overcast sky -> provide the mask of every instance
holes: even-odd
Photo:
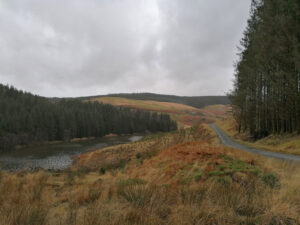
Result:
[[[232,87],[233,71],[233,64],[236,59],[237,47],[244,31],[249,14],[250,0],[0,0],[0,84],[11,84],[20,89],[44,96],[81,96],[127,92],[150,92],[181,95],[222,95]]]

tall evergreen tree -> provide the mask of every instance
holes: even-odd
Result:
[[[252,0],[251,15],[243,38],[241,42],[241,47],[240,58],[236,65],[234,89],[230,95],[233,108],[233,114],[237,122],[239,131],[243,132],[247,131],[256,138],[264,137],[271,133],[283,133],[300,132],[300,71],[299,67],[300,35],[300,2],[297,0]]]
[[[161,132],[177,129],[176,123],[170,119],[169,115],[163,114],[159,116],[157,114],[144,111],[115,107],[111,105],[106,105],[94,102],[84,102],[77,100],[53,100],[37,96],[19,91],[12,87],[4,86],[0,84],[0,150],[9,150],[18,145],[25,145],[38,142],[60,140],[68,140],[73,138],[92,137],[101,137],[109,133],[124,134],[130,134],[136,132],[142,132],[149,131],[154,132],[163,131]]]

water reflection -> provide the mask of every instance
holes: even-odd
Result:
[[[82,153],[99,149],[110,146],[131,142],[140,140],[143,136],[118,136],[114,137],[107,137],[73,143],[69,143],[49,144],[40,146],[21,149],[5,153],[0,153],[0,165],[3,170],[12,171],[10,170],[31,169],[41,168],[46,169],[64,169],[68,167],[72,164],[72,157]]]

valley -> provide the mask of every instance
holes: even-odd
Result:
[[[111,146],[88,145],[85,149],[82,141],[71,143],[66,146],[75,144],[80,152],[73,152],[72,163],[64,168],[60,167],[54,168],[43,167],[37,170],[19,170],[12,172],[0,171],[0,203],[2,208],[0,212],[0,225],[25,224],[36,224],[49,225],[64,224],[68,225],[139,224],[151,225],[158,224],[191,224],[196,220],[201,224],[242,224],[248,221],[263,221],[267,224],[278,223],[284,220],[296,225],[299,221],[300,199],[300,163],[275,159],[224,146],[215,131],[209,124],[214,122],[220,126],[230,119],[230,107],[226,105],[211,105],[199,108],[177,103],[145,100],[137,100],[115,97],[102,97],[83,101],[111,104],[116,107],[160,113],[166,113],[178,123],[178,129],[170,132],[149,133],[140,139],[136,139],[132,142],[124,143],[126,136],[114,136],[106,138],[114,140]],[[59,143],[56,150],[62,154],[63,143]],[[191,116],[191,122],[182,118]]]
[[[300,225],[300,0],[229,0],[225,1],[139,0],[35,1],[6,0],[0,3],[0,225]]]

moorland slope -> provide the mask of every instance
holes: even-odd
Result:
[[[206,106],[213,105],[219,105],[217,104],[225,105],[230,104],[229,98],[226,96],[186,96],[166,95],[150,93],[123,93],[121,94],[114,94],[104,95],[85,97],[80,98],[82,99],[86,99],[102,97],[116,97],[129,99],[136,100],[144,100],[151,101],[168,102],[177,103],[191,106],[197,108],[202,108]]]
[[[57,224],[76,225],[123,224],[127,225],[142,224],[146,225],[165,224],[181,225],[186,224],[206,225],[219,224],[227,225],[238,224],[257,224],[261,225],[288,224],[299,224],[300,206],[299,182],[300,168],[296,165],[260,157],[221,146],[216,136],[206,124],[201,126],[185,129],[170,133],[158,134],[146,137],[139,142],[111,147],[79,156],[72,169],[64,171],[48,171],[8,173],[2,171],[0,185],[0,225],[7,225],[47,225]]]
[[[203,108],[198,108],[183,104],[171,102],[165,102],[149,100],[138,100],[126,98],[118,97],[94,97],[83,101],[100,102],[106,104],[110,104],[116,106],[134,109],[144,110],[165,113],[171,114],[170,115],[173,120],[176,120],[181,127],[189,127],[200,123],[201,122],[213,122],[217,119],[224,118],[228,113],[229,109],[229,105],[210,105]]]

